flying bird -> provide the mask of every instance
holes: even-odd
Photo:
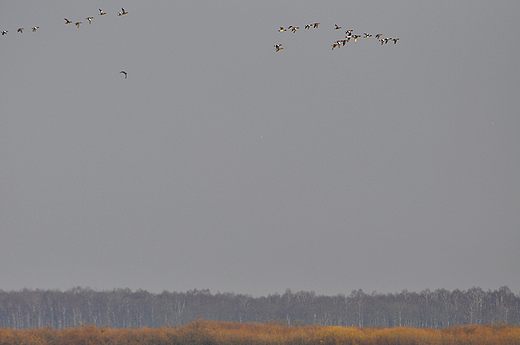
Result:
[[[383,34],[379,33],[375,35],[376,40],[377,39],[380,39],[382,35]]]
[[[2,35],[4,35],[8,33],[8,31],[4,30],[3,32],[2,30]]]
[[[121,8],[121,12],[118,13],[118,16],[120,16],[128,14],[128,12],[123,9],[125,8]]]
[[[86,18],[89,22],[89,24],[91,24],[93,17],[88,17]]]
[[[100,11],[99,15],[106,15],[106,11],[105,13],[102,9],[99,9],[99,13]]]
[[[279,27],[281,28],[277,31],[281,32],[285,32],[287,30],[282,27]]]
[[[275,45],[274,46],[277,53],[279,51],[285,48],[281,47],[283,45],[281,44],[277,44]]]
[[[318,23],[315,23],[313,24],[314,28],[318,28],[318,27],[320,23],[316,22]]]
[[[333,29],[338,30],[342,28],[336,24],[335,23],[335,28]]]
[[[291,26],[288,27],[288,30],[291,30],[294,34],[299,28],[300,27],[295,27],[291,25]]]
[[[124,74],[125,75],[125,79],[127,79],[127,74],[129,74],[125,71],[124,70],[120,71],[120,74]]]
[[[23,33],[24,28],[20,28],[16,31],[22,33]]]
[[[399,39],[400,38],[394,38],[396,39],[392,39],[394,43],[395,45]]]
[[[70,24],[73,22],[71,21],[66,18],[63,19],[67,22],[64,24]]]
[[[32,28],[32,31],[35,32],[38,30],[36,29],[40,29],[38,28],[40,27],[36,26]]]
[[[75,24],[77,27],[78,29],[82,23],[83,22],[76,22]]]

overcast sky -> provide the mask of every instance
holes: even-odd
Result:
[[[428,289],[496,289],[505,285],[520,294],[520,88],[519,1],[316,0],[208,1],[129,1],[4,0],[0,2],[0,30],[10,31],[0,38],[0,289],[89,287],[98,289],[141,288],[154,292],[198,289],[259,295],[305,290],[323,294],[349,293],[354,289],[387,293]],[[346,29],[400,39],[382,46],[373,36],[332,50],[331,43],[344,38]],[[301,27],[296,33],[277,31],[290,25]],[[320,22],[318,29],[304,29],[305,24]],[[282,43],[283,50],[275,52],[274,45]],[[117,16],[122,6],[129,14]],[[65,18],[82,25],[65,24]],[[100,17],[98,7],[108,13]]]

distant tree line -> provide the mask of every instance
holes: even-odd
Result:
[[[389,328],[402,326],[440,329],[448,327],[473,324],[478,325],[496,323],[520,324],[520,299],[505,286],[495,290],[485,291],[476,287],[466,290],[425,290],[418,293],[405,290],[399,293],[366,293],[361,290],[355,290],[349,295],[325,296],[306,291],[294,292],[288,289],[282,294],[273,294],[266,297],[253,297],[249,295],[226,293],[211,294],[209,290],[192,290],[185,292],[164,292],[156,294],[142,290],[118,289],[103,291],[77,287],[63,292],[55,290],[40,290],[0,291],[0,328],[29,329],[49,326],[58,329],[70,328],[82,325],[107,326],[113,328],[171,327],[182,326],[199,319],[234,322],[252,322],[294,326],[315,325],[332,326],[379,327]]]

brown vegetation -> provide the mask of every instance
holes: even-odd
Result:
[[[87,325],[80,327],[58,330],[51,327],[26,330],[0,329],[0,345],[48,345],[98,345],[111,344],[140,345],[144,344],[157,345],[167,344],[178,345],[296,345],[406,345],[418,344],[445,345],[455,344],[459,345],[472,344],[520,345],[520,329],[518,325],[495,324],[480,326],[474,325],[453,327],[441,330],[402,327],[390,328],[366,328],[331,326],[308,326],[302,327],[282,326],[274,322],[270,324],[256,323],[235,323],[197,320],[185,326],[176,328],[162,327],[163,328],[119,329]]]

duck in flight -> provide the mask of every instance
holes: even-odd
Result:
[[[65,24],[70,24],[73,22],[71,21],[66,18],[63,19],[66,21]]]
[[[125,79],[127,79],[127,74],[129,74],[125,71],[124,70],[120,71],[120,74],[124,74],[125,75]]]
[[[342,28],[336,24],[335,23],[335,28],[333,29],[338,30]]]
[[[106,11],[105,13],[102,9],[99,9],[99,13],[100,11],[99,15],[106,15]]]
[[[121,8],[121,12],[118,13],[118,16],[120,16],[128,14],[128,12],[123,9],[125,8]]]
[[[82,23],[83,22],[76,22],[75,24],[77,27],[78,29]]]
[[[8,32],[9,31],[6,30],[2,31],[2,35],[6,35]]]
[[[17,32],[22,33],[23,33],[24,28],[19,28],[17,31]]]
[[[285,48],[281,47],[283,45],[281,44],[277,44],[275,45],[274,45],[276,52],[278,52],[283,49]]]
[[[35,32],[40,28],[37,26],[36,26],[32,28],[32,31]]]
[[[93,17],[90,16],[90,17],[85,18],[89,21],[89,24],[91,24]]]

